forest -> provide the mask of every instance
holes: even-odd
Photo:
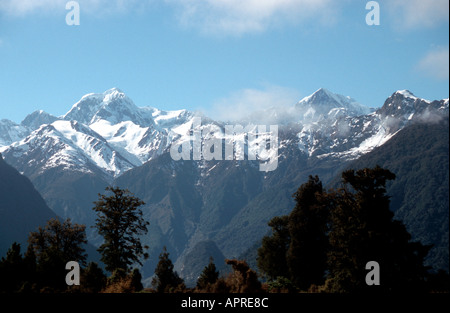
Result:
[[[412,240],[403,223],[395,219],[386,190],[386,183],[395,180],[396,175],[387,169],[377,166],[358,170],[349,169],[342,172],[340,188],[325,190],[318,176],[312,176],[292,194],[296,205],[288,215],[274,217],[268,222],[271,232],[262,238],[256,257],[257,268],[251,269],[246,260],[226,259],[225,263],[231,268],[229,272],[220,274],[212,257],[199,276],[195,287],[188,287],[176,271],[166,248],[161,252],[150,287],[144,288],[139,267],[149,256],[145,251],[149,248],[141,243],[140,237],[146,234],[151,226],[144,218],[140,207],[145,203],[128,191],[115,187],[108,187],[94,204],[93,209],[97,215],[95,227],[104,240],[98,250],[101,255],[101,264],[94,262],[87,263],[86,244],[86,227],[67,220],[52,219],[28,235],[28,246],[23,252],[20,244],[14,242],[0,262],[0,293],[241,293],[399,293],[403,292],[436,293],[449,292],[449,274],[442,270],[435,272],[423,264],[431,246]],[[79,283],[67,284],[68,271],[65,264],[73,260],[80,265]],[[374,272],[374,267],[368,268],[368,264],[376,264],[378,270]]]

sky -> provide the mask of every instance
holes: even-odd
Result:
[[[350,0],[79,0],[79,25],[72,25],[77,11],[65,0],[0,0],[0,119],[9,119],[18,123],[35,110],[42,110],[57,116],[63,115],[85,94],[103,92],[113,87],[121,88],[139,107],[149,106],[164,110],[188,109],[201,111],[211,116],[275,106],[290,106],[322,87],[336,93],[348,96],[370,107],[381,107],[386,99],[397,90],[407,89],[419,97],[431,100],[449,98],[449,0],[396,0],[374,1]],[[375,21],[379,16],[379,25],[368,25],[367,21]]]

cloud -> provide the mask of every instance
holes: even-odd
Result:
[[[0,11],[12,16],[25,16],[39,12],[56,12],[65,11],[66,4],[70,0],[0,0]],[[77,0],[80,6],[80,8],[83,12],[103,14],[108,13],[124,12],[134,8],[141,8],[154,0]]]
[[[444,80],[449,80],[449,46],[445,47],[440,47],[432,50],[428,52],[426,56],[421,59],[417,66],[417,69],[426,75],[437,79]]]
[[[54,10],[58,8],[65,8],[65,3],[68,1],[60,0],[2,0],[0,3],[0,10],[10,15],[19,16],[27,15],[27,14],[38,11],[50,11]]]
[[[415,122],[416,121],[420,123],[436,124],[442,121],[444,118],[443,116],[435,112],[430,111],[428,108],[425,111],[415,118]]]
[[[173,9],[178,20],[183,26],[195,28],[204,33],[227,34],[239,35],[247,33],[261,32],[273,26],[300,23],[306,21],[312,21],[317,24],[333,23],[338,15],[338,7],[342,5],[336,3],[339,1],[327,0],[77,0],[82,12],[99,14],[118,13],[126,12],[130,10],[141,10],[151,4],[162,3]],[[0,13],[5,13],[12,16],[25,16],[37,13],[60,12],[65,10],[65,5],[70,0],[0,0]]]
[[[278,119],[285,119],[291,117],[294,109],[294,104],[299,100],[299,93],[295,90],[289,88],[277,86],[267,86],[263,89],[245,89],[234,92],[227,97],[215,101],[210,109],[206,110],[205,114],[215,119],[223,121],[239,121],[247,119],[251,117],[252,121],[267,125],[276,123]]]
[[[425,27],[427,28],[431,28],[441,24],[443,22],[449,22],[449,0],[390,0],[385,3],[391,16],[390,19],[396,21],[394,22],[400,29],[412,29]]]
[[[274,25],[286,23],[297,23],[306,20],[313,20],[320,23],[328,23],[333,20],[336,13],[335,9],[337,1],[327,0],[219,0],[164,0],[175,7],[180,23],[188,27],[193,27],[199,29],[205,33],[221,33],[237,35],[263,31]]]

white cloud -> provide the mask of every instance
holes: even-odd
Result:
[[[426,56],[422,58],[418,64],[417,68],[422,72],[431,77],[438,79],[449,80],[449,47],[439,47],[428,52]]]
[[[2,11],[9,15],[18,16],[24,16],[38,12],[58,12],[65,11],[65,5],[70,0],[0,0],[0,12]],[[86,12],[100,14],[119,12],[126,11],[133,8],[140,8],[155,0],[76,0],[80,5],[81,11]]]
[[[130,10],[141,10],[150,4],[164,3],[174,10],[179,22],[184,26],[196,28],[205,33],[217,33],[238,35],[248,33],[263,31],[270,27],[279,25],[300,23],[306,20],[321,24],[333,23],[338,15],[338,9],[342,4],[332,0],[77,0],[82,12],[100,14],[122,12]],[[38,12],[60,12],[65,10],[65,5],[69,0],[0,0],[0,11],[15,16],[24,16]]]
[[[411,29],[425,27],[429,28],[434,27],[444,22],[449,22],[449,0],[388,0],[386,3],[390,15],[390,19],[393,20],[396,26],[402,29]]]
[[[334,20],[336,12],[336,1],[328,0],[164,0],[168,3],[174,6],[177,12],[179,20],[185,26],[198,28],[205,33],[222,33],[238,35],[246,33],[258,32],[263,31],[274,25],[279,25],[285,23],[297,23],[306,20],[313,20],[320,23],[328,23]]]
[[[432,112],[427,108],[426,110],[417,117],[414,119],[418,122],[425,123],[429,123],[434,124],[438,123],[444,119],[443,116],[434,112]]]
[[[30,14],[28,13],[34,12],[38,10],[52,11],[58,8],[65,8],[65,3],[68,1],[60,0],[2,0],[0,3],[0,11],[6,12],[7,14],[20,16]]]
[[[277,86],[267,86],[262,89],[244,89],[231,93],[228,97],[217,100],[205,114],[213,118],[224,121],[237,121],[251,117],[253,122],[260,122],[264,124],[270,124],[275,123],[277,119],[285,119],[292,115],[292,111],[296,108],[294,106],[298,101],[299,97],[299,93],[295,90],[289,88]],[[273,116],[275,112],[277,116]]]

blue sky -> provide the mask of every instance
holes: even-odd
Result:
[[[395,90],[408,89],[418,96],[429,100],[449,98],[449,0],[400,0],[378,1],[380,8],[380,26],[366,25],[366,0],[191,0],[80,0],[80,26],[67,26],[66,0],[0,0],[0,117],[19,122],[29,113],[41,109],[55,115],[63,115],[85,94],[93,92],[100,93],[112,87],[119,87],[139,106],[151,106],[166,110],[182,109],[201,110],[212,115],[225,111],[252,110],[259,107],[291,105],[323,86],[336,93],[350,96],[369,107],[379,107]]]

